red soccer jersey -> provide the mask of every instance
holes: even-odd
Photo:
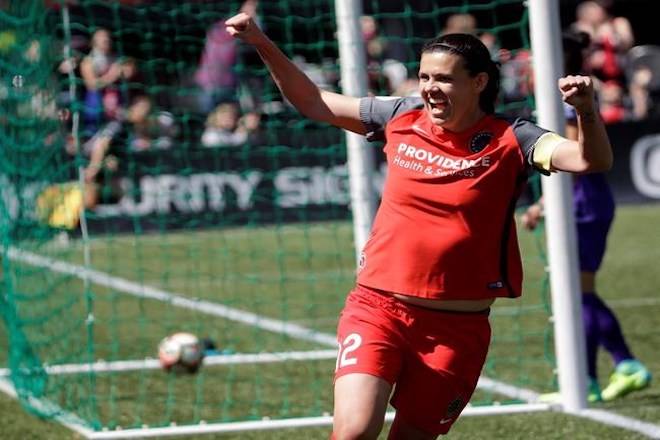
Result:
[[[388,172],[379,209],[375,219],[370,237],[361,255],[357,282],[362,285],[391,292],[424,298],[461,300],[521,296],[522,267],[513,215],[517,199],[526,181],[529,170],[528,159],[538,138],[548,132],[527,121],[517,120],[513,122],[491,115],[485,117],[473,127],[461,133],[450,132],[434,125],[422,109],[418,97],[387,101],[366,97],[361,104],[361,119],[372,132],[367,137],[373,140],[379,128],[385,127]]]

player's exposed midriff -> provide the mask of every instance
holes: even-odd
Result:
[[[490,307],[494,302],[495,298],[480,299],[474,300],[438,300],[415,297],[405,295],[389,293],[398,299],[406,303],[431,309],[452,311],[471,312],[475,312],[484,311]]]

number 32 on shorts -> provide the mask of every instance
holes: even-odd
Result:
[[[336,371],[340,368],[348,366],[357,364],[358,360],[356,357],[352,357],[351,354],[354,351],[362,344],[362,337],[356,333],[352,333],[347,336],[339,346],[336,365]]]

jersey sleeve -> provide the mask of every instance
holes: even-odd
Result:
[[[570,105],[566,103],[563,104],[564,110],[564,114],[566,121],[573,124],[577,124],[577,114],[575,108]]]
[[[563,137],[555,133],[539,127],[530,121],[519,118],[513,122],[512,127],[527,165],[548,176],[552,170],[551,163],[552,154],[558,145],[567,140]]]
[[[385,125],[392,119],[398,115],[410,110],[420,108],[424,105],[421,98],[417,97],[365,97],[360,100],[360,119],[367,129],[366,137],[368,141],[381,141],[385,139]]]

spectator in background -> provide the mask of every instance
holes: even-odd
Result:
[[[651,109],[655,107],[652,103],[651,94],[649,88],[653,77],[653,73],[649,67],[644,66],[635,70],[630,81],[629,88],[632,105],[633,118],[639,120],[644,119],[651,115]]]
[[[68,48],[63,41],[60,48],[62,55],[58,62],[56,70],[57,71],[59,87],[58,105],[62,107],[69,107],[73,100],[84,100],[84,95],[80,93],[80,87],[76,87],[73,91],[77,96],[71,96],[70,79],[70,74],[75,78],[81,78],[80,65],[83,58],[83,52],[87,49],[88,42],[85,37],[78,35],[72,36]]]
[[[151,141],[148,130],[149,116],[152,110],[152,102],[146,95],[138,95],[129,107],[120,111],[119,116],[108,122],[83,145],[83,153],[89,156],[89,162],[84,171],[84,178],[86,185],[84,204],[86,208],[93,209],[99,202],[117,201],[121,192],[116,173],[121,161],[129,151],[143,151],[151,147]]]
[[[207,117],[206,126],[201,141],[203,146],[208,147],[235,146],[240,146],[255,140],[253,137],[259,128],[260,118],[257,113],[251,112],[246,114],[241,117],[239,109],[237,105],[233,103],[222,103]]]
[[[599,110],[605,124],[612,124],[625,121],[631,119],[631,115],[625,103],[625,92],[623,87],[616,81],[608,81],[600,84],[599,97]]]
[[[81,76],[86,90],[84,100],[84,117],[87,133],[95,133],[106,120],[114,118],[119,106],[119,92],[116,85],[121,78],[132,74],[132,66],[124,66],[117,58],[112,50],[112,42],[109,30],[101,28],[94,32],[91,41],[91,50],[82,60],[80,67]]]
[[[150,115],[153,109],[153,104],[150,98],[144,95],[137,97],[127,110],[126,115],[121,119],[132,126],[132,132],[129,137],[127,147],[133,151],[142,151],[150,148],[151,144],[150,131]]]
[[[204,113],[208,113],[218,102],[237,101],[236,90],[238,83],[234,67],[237,57],[236,43],[225,30],[221,22],[214,24],[207,34],[205,46],[199,66],[194,76],[196,84],[200,87],[202,94],[199,101],[199,110]]]
[[[194,75],[195,84],[202,90],[199,99],[199,111],[206,114],[213,110],[219,103],[239,101],[237,90],[239,83],[235,68],[238,61],[238,53],[237,42],[227,32],[224,25],[224,20],[219,20],[213,24],[207,34],[205,46],[201,56],[199,65]],[[257,12],[258,0],[245,0],[239,11],[246,13],[254,18]]]
[[[11,99],[7,101],[15,105],[14,110],[19,117],[34,118],[53,121],[57,119],[57,109],[54,91],[50,87],[50,80],[46,83],[39,81],[29,81],[30,74],[9,76],[11,86],[22,95],[22,99]],[[12,47],[9,55],[6,60],[16,68],[15,72],[28,72],[40,69],[51,69],[48,45],[44,48],[40,39],[31,39]],[[7,92],[2,90],[6,86],[0,83],[0,103],[8,98]],[[14,51],[13,57],[11,51]]]
[[[508,61],[510,57],[509,51],[500,47],[497,37],[493,34],[488,32],[479,32],[476,18],[471,13],[456,13],[449,16],[446,21],[443,29],[441,35],[456,33],[467,33],[477,36],[488,49],[493,59],[502,63]]]
[[[503,63],[501,68],[502,76],[502,86],[501,88],[503,104],[508,107],[505,113],[516,117],[533,118],[533,106],[527,105],[526,100],[533,95],[533,68],[530,50],[521,49],[512,53],[510,59]]]
[[[171,147],[177,128],[171,113],[154,111],[154,102],[144,91],[136,60],[127,57],[120,66],[122,84],[112,84],[111,90],[101,96],[104,117],[99,129],[83,144],[82,153],[89,157],[89,162],[85,170],[85,181],[88,186],[85,196],[85,206],[90,209],[101,201],[116,200],[120,194],[116,172],[121,161],[129,152],[139,152],[154,148],[164,149]]]
[[[449,16],[441,33],[443,34],[460,33],[467,33],[476,35],[477,27],[477,22],[475,17],[469,13],[456,13]]]
[[[6,28],[8,29],[0,29],[0,56],[5,57],[7,56],[17,43],[17,38],[16,31],[12,29]],[[0,0],[0,11],[7,10],[9,9],[9,0]]]
[[[660,45],[652,44],[634,46],[628,53],[628,65],[627,74],[629,81],[629,92],[632,110],[634,119],[638,120],[650,118],[656,120],[660,118]]]
[[[142,80],[138,71],[135,59],[131,58],[125,58],[120,65],[120,77],[118,81],[110,86],[108,86],[102,95],[102,100],[104,115],[104,120],[116,119],[123,117],[120,113],[133,104],[136,97],[143,95],[142,90]],[[139,83],[138,90],[135,89],[135,83]]]
[[[575,30],[585,32],[590,36],[592,44],[585,61],[587,72],[604,82],[615,81],[625,88],[625,77],[626,53],[634,45],[634,38],[631,25],[627,18],[611,16],[610,11],[612,2],[608,0],[590,0],[579,4],[576,11],[576,20],[571,27]]]
[[[378,23],[373,16],[366,15],[361,17],[360,21],[362,34],[366,49],[366,56],[369,85],[369,89],[373,94],[384,90],[389,93],[396,89],[407,79],[408,73],[404,64],[394,59],[387,58],[385,54],[386,52],[387,42],[380,34]],[[382,79],[386,80],[384,85]]]

